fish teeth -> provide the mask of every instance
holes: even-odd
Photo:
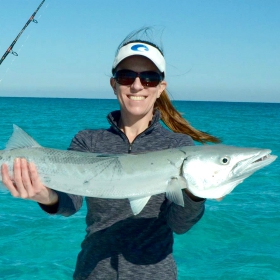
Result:
[[[258,162],[268,159],[269,156],[267,155],[264,156],[255,161],[256,162]]]

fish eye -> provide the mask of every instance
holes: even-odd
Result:
[[[226,156],[225,156],[221,158],[220,161],[221,164],[225,165],[229,164],[230,160],[230,157]]]

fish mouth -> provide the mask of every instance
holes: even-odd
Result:
[[[271,156],[270,155],[266,155],[262,157],[253,162],[254,163],[266,160],[267,159]]]
[[[274,161],[276,160],[277,156],[273,155],[271,155],[271,150],[262,150],[257,154],[241,161],[234,166],[231,172],[230,178],[232,178],[227,182],[232,185],[232,188],[240,183],[251,175],[256,171],[268,165]]]
[[[248,159],[244,160],[238,168],[241,172],[239,173],[243,174],[252,173],[259,169],[260,169],[276,160],[277,156],[273,155],[271,155],[271,150],[263,150],[256,155]]]
[[[259,155],[255,156],[255,158],[253,158],[252,163],[253,164],[259,163],[260,162],[266,164],[268,164],[275,160],[278,157],[274,155],[271,155],[271,150],[266,150],[262,152],[261,151]]]

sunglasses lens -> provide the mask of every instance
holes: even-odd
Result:
[[[156,87],[160,82],[162,80],[160,74],[156,73],[158,72],[150,71],[140,72],[140,80],[143,86],[152,87]]]
[[[133,84],[133,83],[137,76],[137,73],[134,72],[129,70],[121,70],[117,71],[114,77],[119,84],[124,85],[129,85]]]
[[[146,71],[138,73],[131,70],[120,70],[115,73],[114,77],[119,84],[124,85],[132,85],[137,77],[139,77],[142,85],[144,86],[151,87],[155,87],[162,81],[162,77],[159,73],[152,71]]]

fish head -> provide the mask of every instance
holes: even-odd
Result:
[[[267,149],[249,148],[243,148],[221,145],[216,145],[214,146],[205,146],[195,153],[185,158],[182,167],[182,176],[186,179],[189,190],[196,196],[206,198],[219,198],[224,196],[229,193],[246,178],[253,174],[256,171],[266,166],[274,161],[277,157],[270,154],[271,150]]]

